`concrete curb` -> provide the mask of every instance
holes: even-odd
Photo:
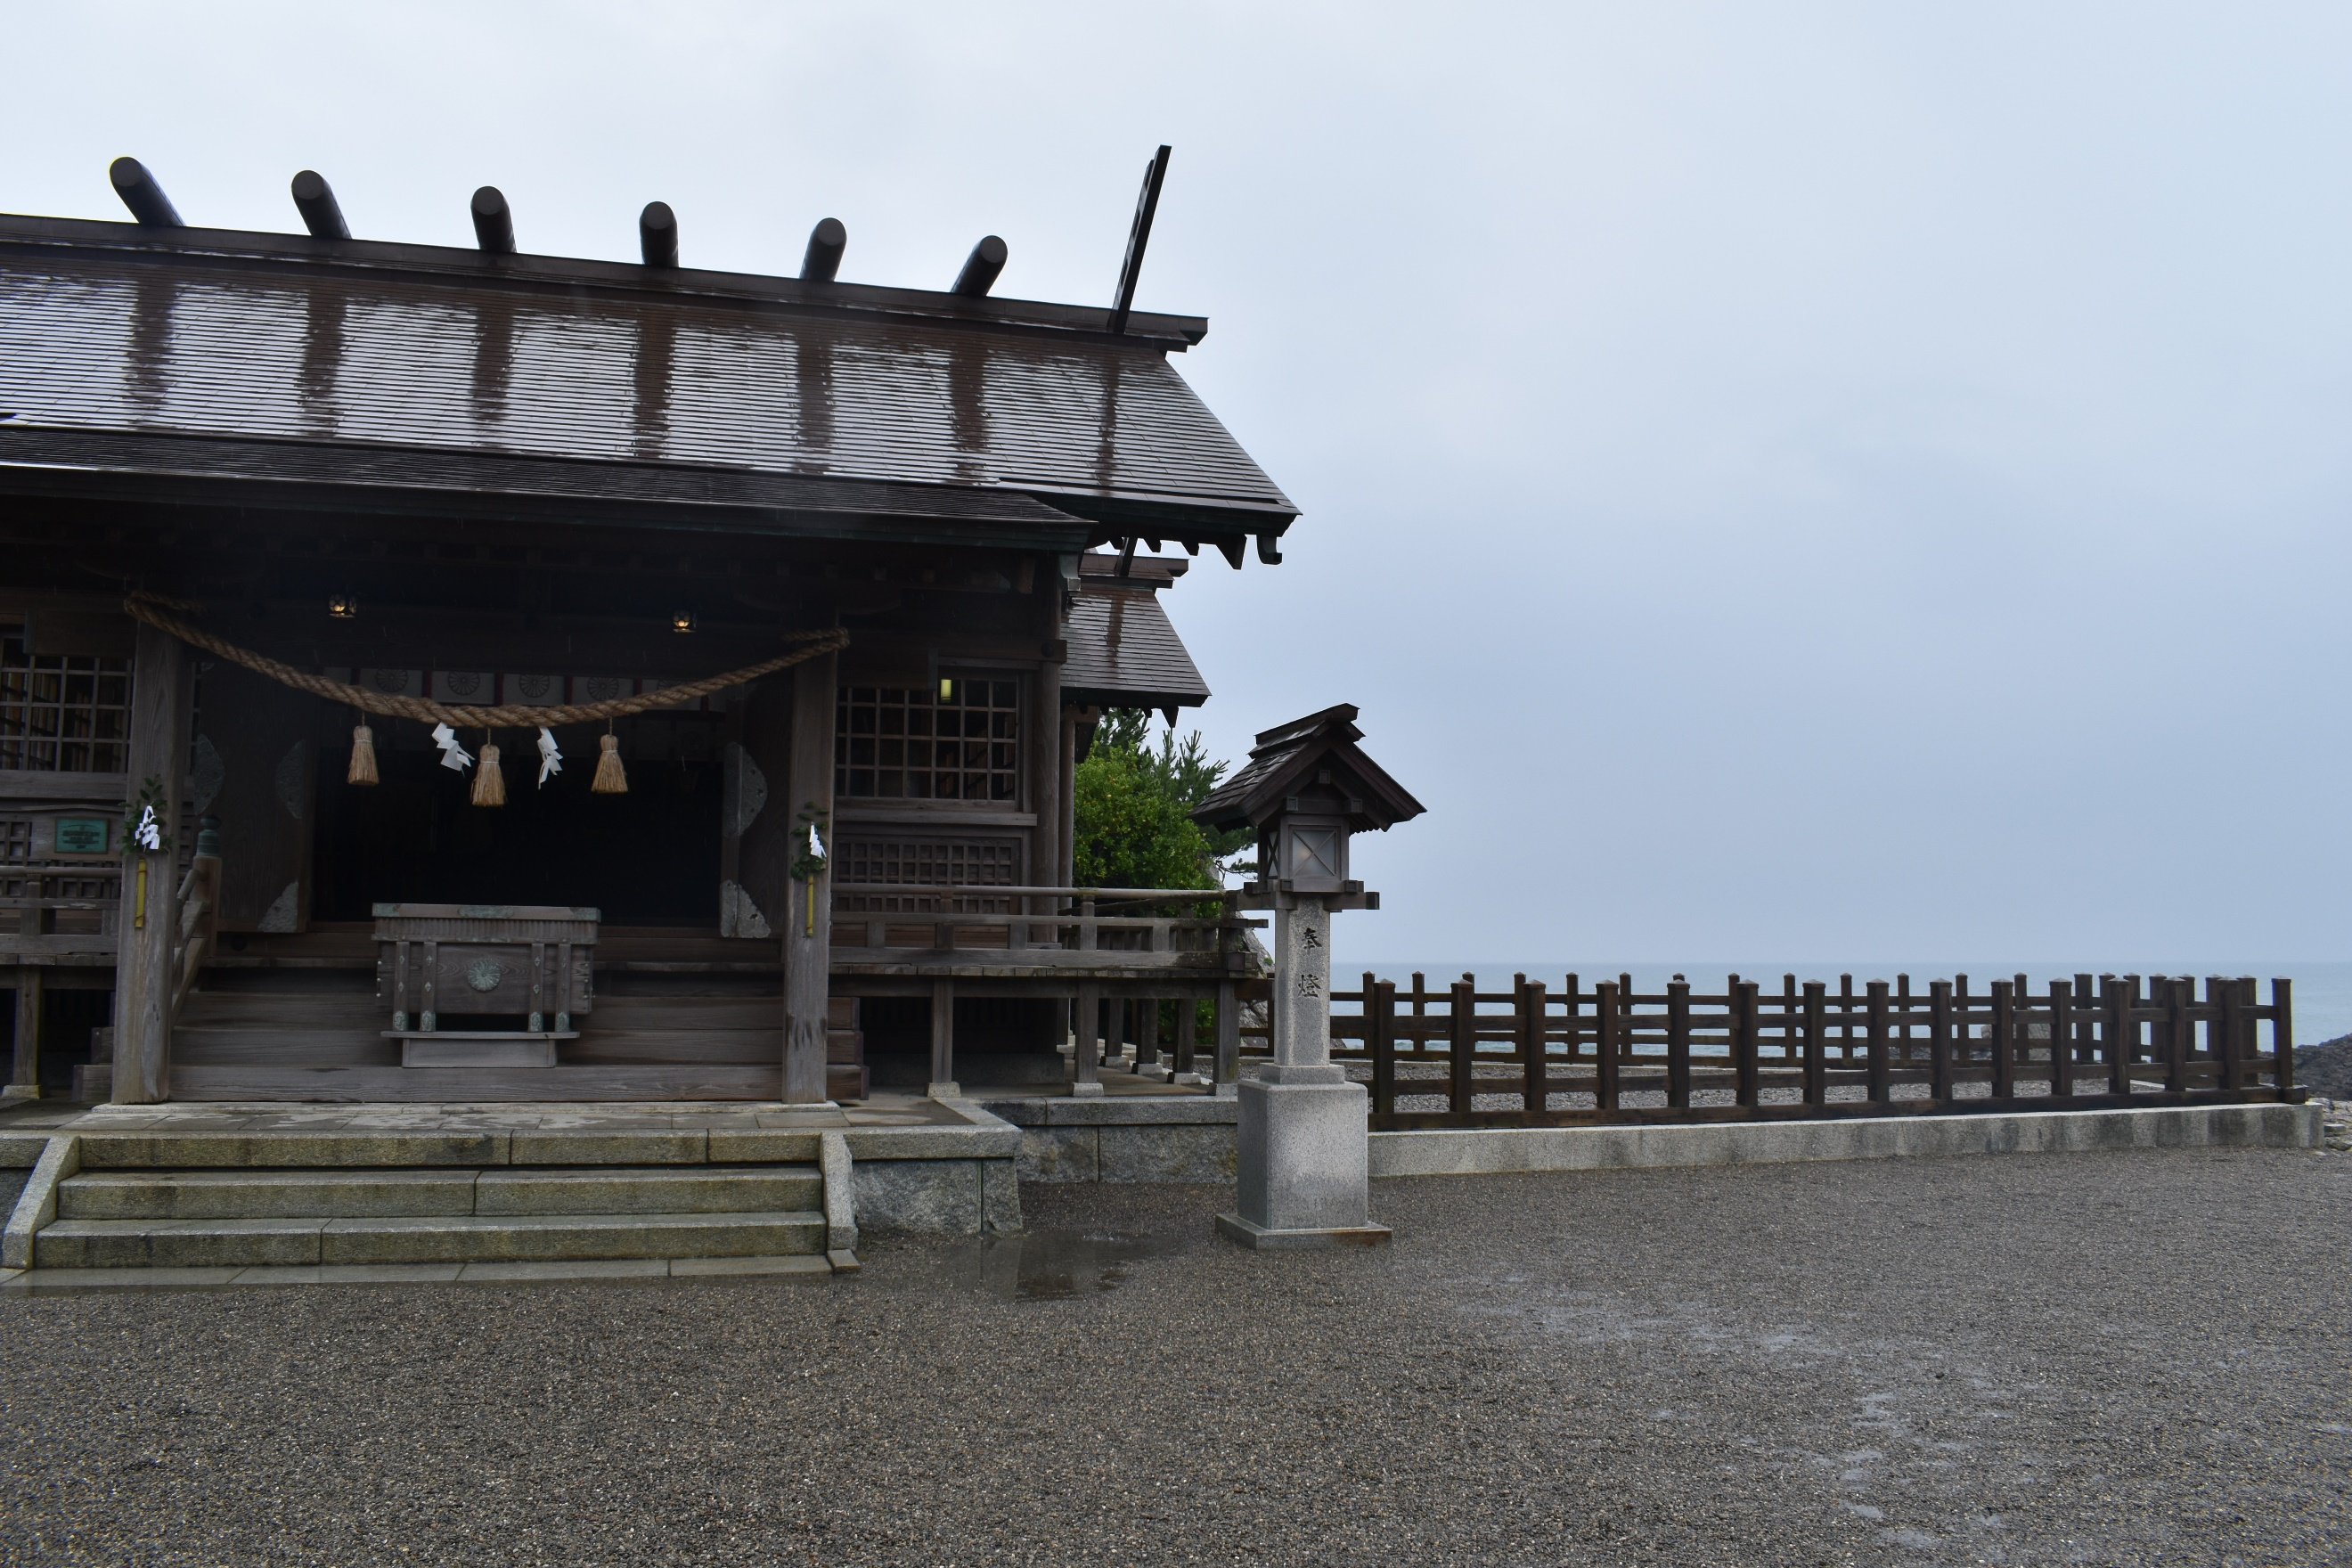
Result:
[[[1971,1115],[1949,1115],[1759,1122],[1381,1131],[1370,1134],[1370,1173],[1375,1177],[1476,1174],[1602,1169],[2184,1147],[2316,1148],[2321,1142],[2322,1109],[2315,1104],[2259,1103]]]

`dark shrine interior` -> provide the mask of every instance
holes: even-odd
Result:
[[[470,805],[473,774],[448,769],[421,721],[388,719],[374,721],[380,784],[369,789],[347,786],[348,742],[320,744],[312,917],[326,921],[367,921],[373,904],[393,902],[593,906],[611,925],[714,927],[718,921],[720,822],[719,715],[646,715],[616,722],[629,789],[622,795],[591,793],[602,724],[569,725],[556,731],[563,769],[541,786],[535,731],[499,732],[508,803],[497,808]],[[460,738],[478,757],[484,737],[476,732]]]

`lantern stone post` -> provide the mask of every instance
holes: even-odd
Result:
[[[1349,836],[1417,816],[1424,809],[1357,746],[1356,708],[1343,704],[1260,734],[1246,765],[1196,809],[1195,819],[1211,827],[1254,826],[1259,844],[1259,877],[1243,889],[1242,907],[1273,910],[1276,938],[1269,1016],[1273,1061],[1239,1085],[1237,1207],[1216,1220],[1222,1235],[1257,1250],[1384,1243],[1391,1232],[1369,1218],[1368,1092],[1331,1059],[1329,1044],[1330,918],[1335,910],[1378,909],[1379,896],[1348,877]]]

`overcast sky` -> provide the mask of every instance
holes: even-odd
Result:
[[[2339,5],[260,5],[15,6],[0,208],[119,219],[104,165],[140,155],[193,224],[299,229],[286,180],[316,166],[362,237],[469,245],[468,193],[499,184],[526,250],[628,259],[642,204],[672,203],[689,264],[790,273],[817,217],[847,223],[849,279],[941,288],[981,233],[1010,241],[1000,294],[1107,301],[1141,163],[1161,140],[1176,150],[1139,304],[1212,318],[1181,371],[1304,510],[1278,570],[1204,562],[1171,605],[1217,695],[1200,722],[1229,756],[1258,728],[1343,700],[1361,706],[1369,746],[1431,809],[1357,854],[1387,909],[1343,918],[1342,958],[1900,963],[2027,954],[2091,965],[2347,956],[2347,508],[2352,501],[2352,12]]]

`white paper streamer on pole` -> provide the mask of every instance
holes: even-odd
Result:
[[[459,744],[456,732],[446,723],[436,724],[431,737],[442,751],[441,765],[462,773],[473,765],[475,758]]]

